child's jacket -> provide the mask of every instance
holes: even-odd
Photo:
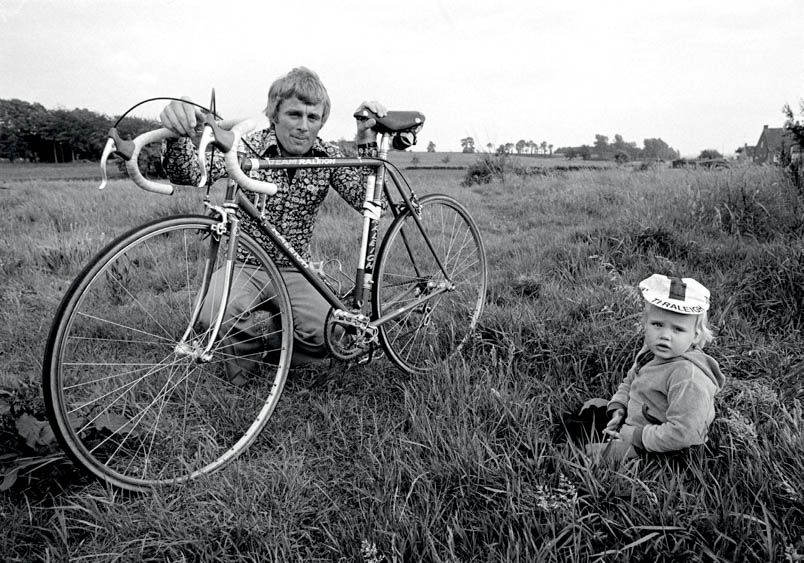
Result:
[[[608,405],[608,412],[620,407],[627,411],[624,427],[620,430],[621,438],[635,447],[654,452],[666,452],[678,450],[705,442],[709,426],[714,418],[714,397],[724,384],[725,380],[716,361],[700,350],[692,349],[680,356],[669,360],[654,357],[645,364],[646,354],[653,355],[644,347],[637,356],[636,362],[618,388]]]

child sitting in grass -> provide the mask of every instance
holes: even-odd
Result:
[[[641,282],[639,286],[646,302],[643,317],[645,331],[644,344],[629,372],[607,405],[608,422],[603,433],[612,439],[605,444],[587,444],[587,452],[596,457],[611,459],[627,459],[645,452],[677,452],[689,447],[705,443],[709,427],[714,417],[714,398],[726,381],[716,361],[701,350],[713,338],[707,323],[710,291],[692,278],[673,278],[655,274]]]

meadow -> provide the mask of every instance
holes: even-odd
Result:
[[[0,201],[5,212],[0,241],[0,470],[1,552],[5,561],[539,561],[803,561],[804,550],[804,198],[778,168],[748,166],[712,171],[625,166],[524,176],[508,175],[484,185],[462,186],[463,169],[403,169],[416,193],[442,192],[455,196],[471,210],[483,233],[490,266],[490,289],[478,332],[461,357],[429,377],[405,376],[383,359],[364,366],[331,364],[293,370],[274,419],[246,455],[218,474],[177,489],[136,496],[123,495],[79,475],[47,438],[47,428],[20,436],[19,419],[42,420],[40,385],[43,344],[60,297],[85,262],[114,236],[154,216],[200,210],[201,191],[186,188],[171,197],[143,193],[125,179],[113,180],[103,193],[85,176],[63,181],[57,174],[1,175]],[[675,460],[641,459],[617,466],[595,465],[556,431],[560,415],[591,397],[609,397],[629,368],[641,342],[639,281],[654,272],[695,277],[712,291],[712,325],[718,338],[706,349],[720,364],[729,381],[718,398],[707,450]],[[333,194],[324,206],[313,246],[317,257],[339,257],[350,276],[360,218]]]

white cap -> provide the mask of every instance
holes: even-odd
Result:
[[[710,293],[708,289],[692,278],[678,278],[655,274],[639,283],[643,298],[649,303],[660,308],[683,314],[695,315],[704,313],[709,309]]]

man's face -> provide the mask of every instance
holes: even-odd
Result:
[[[647,305],[645,316],[645,345],[660,359],[670,359],[678,356],[689,350],[696,336],[696,315],[687,315],[674,312],[651,305]]]
[[[308,104],[294,97],[281,101],[274,123],[277,137],[282,148],[288,153],[295,156],[300,156],[306,154],[312,146],[322,125],[323,109],[323,103]]]

